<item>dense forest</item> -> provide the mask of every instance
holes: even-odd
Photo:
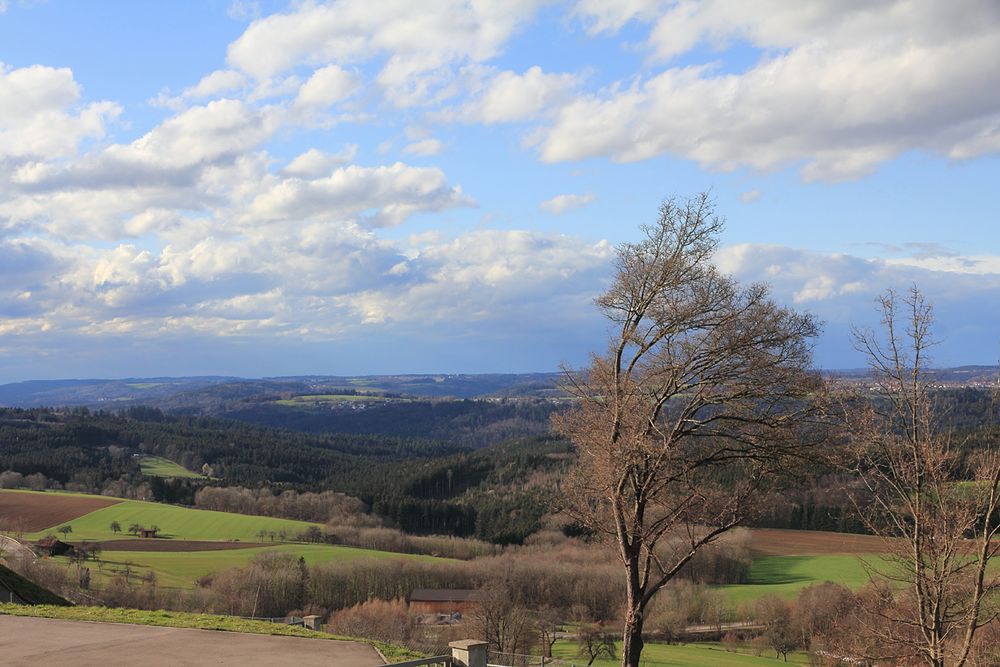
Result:
[[[446,533],[504,543],[519,542],[536,529],[547,504],[542,497],[551,487],[548,472],[564,468],[569,445],[544,436],[515,441],[477,451],[451,443],[426,439],[365,435],[332,434],[314,435],[255,426],[235,421],[168,415],[151,408],[130,408],[118,414],[86,410],[0,409],[0,471],[15,472],[0,483],[41,487],[52,486],[97,493],[126,494],[167,502],[190,504],[200,485],[215,484],[257,488],[340,491],[363,499],[376,513],[410,533]],[[213,480],[144,478],[139,467],[140,455],[162,456],[191,469],[208,471]]]
[[[247,422],[271,423],[275,413],[243,414],[244,421],[165,413],[155,408],[133,407],[114,413],[86,409],[0,408],[0,486],[53,487],[193,505],[195,492],[205,485],[304,491],[337,491],[356,497],[389,524],[414,534],[452,534],[501,543],[519,543],[539,528],[558,493],[561,478],[574,458],[571,445],[546,434],[548,417],[557,404],[538,401],[402,401],[364,410],[321,413],[281,429]],[[772,527],[859,532],[863,529],[852,513],[851,496],[857,481],[815,464],[771,492],[753,524]],[[985,390],[969,388],[937,391],[935,397],[953,433],[957,456],[970,457],[997,432],[998,407]],[[165,479],[143,476],[138,462],[143,454],[165,457],[191,470],[209,472],[207,479]],[[322,424],[338,423],[338,427],[324,432]]]

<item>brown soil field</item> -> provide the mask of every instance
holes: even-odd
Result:
[[[877,553],[886,551],[885,542],[877,536],[819,531],[808,531],[777,529],[750,529],[750,550],[756,555],[811,555],[834,554]]]
[[[0,491],[0,514],[7,529],[19,529],[25,532],[36,532],[51,528],[102,508],[121,502],[121,499],[111,498],[77,496],[52,493],[31,493],[11,491]]]
[[[230,541],[211,541],[177,540],[156,538],[152,539],[124,539],[103,541],[99,542],[102,549],[106,551],[164,552],[182,552],[209,551],[253,548],[269,545],[273,543],[238,542]]]

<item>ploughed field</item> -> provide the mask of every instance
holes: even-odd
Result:
[[[778,529],[752,529],[750,533],[750,549],[756,555],[773,556],[841,554],[868,554],[885,552],[886,542],[878,536],[820,531],[813,531]]]
[[[0,490],[0,528],[4,527],[16,529],[28,533],[40,532],[74,520],[90,513],[122,502],[120,499],[80,494],[60,494],[13,490]]]

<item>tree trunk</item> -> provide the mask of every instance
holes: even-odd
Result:
[[[644,643],[642,637],[644,619],[642,610],[638,608],[638,602],[630,601],[624,627],[622,655],[622,667],[638,667]]]

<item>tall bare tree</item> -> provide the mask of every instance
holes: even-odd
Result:
[[[723,225],[710,198],[703,194],[690,199],[664,201],[655,224],[643,228],[645,239],[618,247],[613,284],[596,302],[613,328],[607,353],[595,355],[585,371],[567,374],[567,389],[578,399],[575,408],[555,418],[554,426],[575,443],[580,460],[566,488],[566,511],[595,534],[613,540],[624,568],[627,595],[622,665],[639,665],[645,612],[655,593],[671,580],[698,551],[744,519],[771,467],[804,444],[792,434],[812,411],[806,396],[821,384],[810,370],[811,342],[819,327],[812,317],[775,305],[765,284],[741,285],[718,271],[711,262]]]
[[[882,332],[855,330],[856,347],[867,357],[872,373],[871,394],[851,401],[847,412],[854,471],[864,483],[864,498],[858,505],[867,528],[885,538],[889,555],[885,562],[871,561],[869,570],[880,594],[869,596],[865,611],[875,618],[865,625],[866,651],[872,658],[902,661],[918,660],[935,667],[967,665],[976,631],[996,618],[995,602],[988,599],[999,583],[987,568],[1000,547],[998,513],[1000,506],[1000,451],[994,441],[963,459],[927,380],[928,353],[932,345],[933,310],[916,286],[903,295],[890,291],[879,297]]]

